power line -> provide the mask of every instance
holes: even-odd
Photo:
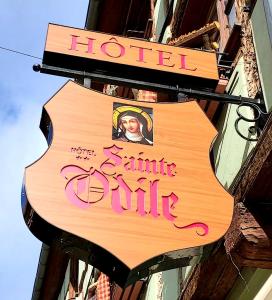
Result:
[[[38,57],[25,53],[15,50],[7,48],[0,46],[0,49],[4,50],[18,54],[26,56],[37,59],[42,60],[42,58]]]

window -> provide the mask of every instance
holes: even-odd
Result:
[[[231,9],[229,14],[228,15],[229,26],[230,30],[232,29],[236,21],[236,12],[235,5],[233,5]]]
[[[236,11],[234,2],[236,1],[232,0],[227,0],[229,1],[225,1],[225,14],[226,14],[228,18],[229,27],[230,31],[233,27],[236,21]]]

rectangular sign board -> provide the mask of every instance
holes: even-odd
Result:
[[[132,78],[136,80],[148,80],[152,82],[167,84],[176,84],[184,87],[213,88],[217,85],[218,79],[218,73],[216,57],[216,53],[171,46],[141,40],[126,38],[118,36],[79,29],[59,25],[49,24],[43,60],[43,64],[57,67],[90,72],[96,72],[116,76],[122,76],[126,78]]]

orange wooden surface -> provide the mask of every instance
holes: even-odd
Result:
[[[139,67],[187,75],[216,80],[218,80],[218,74],[216,57],[215,53],[201,51],[165,45],[133,39],[116,36],[74,28],[51,24],[49,24],[45,50],[46,52],[59,53],[78,57],[82,57],[101,61],[105,61]],[[75,49],[71,51],[72,40],[72,35],[77,36]],[[106,52],[111,55],[107,55],[101,51],[101,44],[106,43]],[[123,46],[125,50],[124,55],[119,57],[121,48],[116,43]],[[88,53],[88,38],[94,39]],[[185,61],[182,64],[180,55],[184,56]],[[144,50],[139,50],[139,47],[145,48]],[[142,51],[142,58],[138,55]],[[161,65],[159,60],[161,54]]]
[[[199,246],[213,242],[223,236],[231,222],[233,207],[233,199],[218,182],[211,168],[209,156],[210,146],[217,133],[196,102],[177,104],[164,104],[128,101],[95,92],[69,81],[45,106],[53,124],[53,137],[52,144],[42,157],[26,169],[25,184],[27,197],[34,210],[49,223],[103,247],[120,259],[131,269],[151,258],[164,253],[186,248]],[[115,168],[117,174],[121,174],[134,192],[139,186],[137,178],[146,177],[146,181],[159,179],[159,187],[158,196],[168,195],[173,191],[180,199],[171,212],[177,217],[174,223],[179,226],[185,226],[192,223],[201,222],[208,225],[209,231],[207,235],[201,236],[196,233],[202,230],[194,228],[178,229],[161,214],[161,200],[159,204],[160,217],[155,218],[150,215],[140,216],[136,210],[135,196],[131,209],[118,214],[111,207],[111,195],[85,209],[77,207],[68,200],[65,193],[66,180],[60,173],[63,167],[69,165],[77,165],[85,169],[92,167],[99,169],[101,164],[106,158],[103,152],[103,147],[109,147],[114,144],[124,149],[118,155],[138,157],[141,151],[144,158],[159,160],[163,158],[168,162],[176,164],[176,176],[166,176],[127,171],[121,166]],[[113,102],[153,108],[154,146],[129,143],[112,139],[112,122]],[[93,150],[97,154],[88,160],[78,160],[70,147],[79,147]],[[148,183],[141,186],[147,191],[146,201],[149,202]],[[110,177],[111,187],[117,186]]]

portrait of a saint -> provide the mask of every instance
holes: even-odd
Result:
[[[153,145],[153,130],[152,109],[148,108],[135,106],[125,105],[118,103],[114,103],[113,112],[113,129],[112,138],[117,140],[148,145]]]

